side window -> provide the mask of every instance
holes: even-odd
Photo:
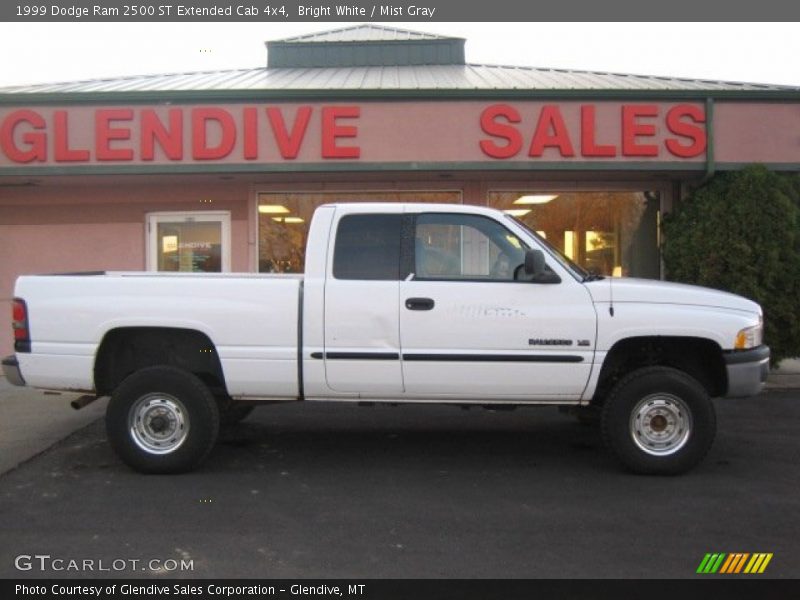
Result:
[[[400,268],[400,253],[402,222],[402,214],[345,215],[339,222],[336,235],[333,264],[333,274],[336,279],[365,280],[399,280]]]
[[[422,214],[416,220],[414,255],[415,277],[423,279],[454,279],[502,281],[514,281],[514,270],[523,264],[526,247],[518,237],[492,219],[473,215],[447,214]]]

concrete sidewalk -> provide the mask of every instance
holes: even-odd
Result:
[[[76,411],[70,407],[70,401],[79,396],[75,394],[54,395],[31,389],[13,386],[0,374],[0,474],[4,473],[42,452],[77,430],[100,418],[104,413],[107,400],[99,400],[80,410]]]
[[[69,402],[78,395],[68,393],[56,395],[26,388],[12,386],[0,374],[0,475],[42,452],[65,437],[103,416],[107,403],[106,399],[99,400],[78,411],[71,408]],[[800,390],[800,359],[784,360],[779,369],[771,371],[767,385],[767,390]]]
[[[787,359],[781,362],[780,367],[771,371],[767,382],[767,389],[783,390],[796,389],[800,389],[800,357],[793,359]]]

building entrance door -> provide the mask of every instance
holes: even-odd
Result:
[[[226,211],[218,212],[197,212],[151,213],[147,215],[147,270],[167,272],[230,272],[230,213]]]

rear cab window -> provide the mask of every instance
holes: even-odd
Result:
[[[333,275],[335,279],[350,280],[391,280],[396,281],[400,279],[400,263],[403,215],[399,214],[354,214],[342,217],[338,224],[335,242],[333,264]]]

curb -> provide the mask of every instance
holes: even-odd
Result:
[[[789,390],[800,390],[800,375],[794,375],[785,377],[775,378],[771,377],[766,384],[766,390],[774,390],[778,391]]]

